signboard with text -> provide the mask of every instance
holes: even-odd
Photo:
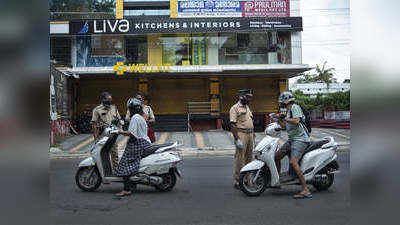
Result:
[[[290,17],[290,0],[171,0],[170,2],[171,18],[217,17]]]
[[[146,17],[134,19],[124,19],[120,20],[116,19],[103,20],[105,19],[93,20],[72,20],[70,23],[70,34],[75,35],[108,34],[135,34],[158,33],[201,33],[224,32],[252,32],[275,31],[302,31],[302,17],[294,17],[242,18],[177,18],[161,17],[157,16],[152,18]]]
[[[242,16],[245,17],[289,17],[290,15],[290,0],[250,0],[248,1],[242,1]]]

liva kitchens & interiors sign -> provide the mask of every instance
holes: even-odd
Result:
[[[70,34],[75,35],[106,34],[135,34],[158,33],[201,33],[224,32],[251,32],[274,31],[302,31],[302,17],[277,17],[255,18],[177,18],[161,17],[157,16],[152,18],[148,17],[132,19],[108,19],[86,20],[74,20],[70,21]]]

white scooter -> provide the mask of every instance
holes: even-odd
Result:
[[[283,185],[291,185],[300,184],[298,177],[294,173],[279,174],[274,159],[275,154],[278,149],[278,142],[280,138],[281,128],[278,123],[270,123],[265,131],[266,137],[257,145],[254,151],[255,159],[243,167],[240,172],[240,176],[239,185],[241,190],[248,196],[257,196],[264,192],[268,188],[279,187]],[[306,182],[311,184],[318,190],[326,190],[334,183],[334,174],[339,172],[339,166],[336,160],[337,156],[336,152],[337,144],[332,137],[329,136],[319,140],[313,140],[304,152],[303,157],[299,160],[299,164],[303,172]]]
[[[181,174],[176,165],[183,160],[179,153],[175,151],[179,143],[175,142],[170,144],[153,145],[149,148],[144,150],[143,158],[141,159],[139,173],[129,178],[135,184],[152,185],[158,190],[166,192],[172,190],[176,183],[176,174],[181,178]],[[91,151],[91,156],[85,159],[79,163],[79,167],[75,177],[77,186],[84,191],[95,191],[102,183],[119,182],[123,182],[122,177],[117,177],[112,170],[112,163],[110,155],[111,148],[116,142],[118,135],[116,132],[120,129],[113,124],[105,129],[106,135],[95,143],[95,144]]]

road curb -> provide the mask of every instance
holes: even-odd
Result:
[[[205,157],[209,157],[230,156],[234,156],[235,152],[235,149],[221,149],[215,148],[211,150],[209,149],[211,148],[205,149],[201,149],[189,148],[187,149],[178,149],[177,151],[184,157],[191,157],[195,158],[200,157],[198,158]],[[49,158],[52,159],[74,158],[85,158],[91,155],[90,154],[89,152],[85,153],[68,153],[64,152],[62,153],[49,153]],[[337,150],[337,152],[350,152],[350,150],[349,146],[341,145]]]

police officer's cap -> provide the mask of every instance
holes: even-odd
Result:
[[[240,90],[239,91],[239,95],[243,96],[244,95],[254,96],[253,95],[253,90],[251,89],[242,89]]]

